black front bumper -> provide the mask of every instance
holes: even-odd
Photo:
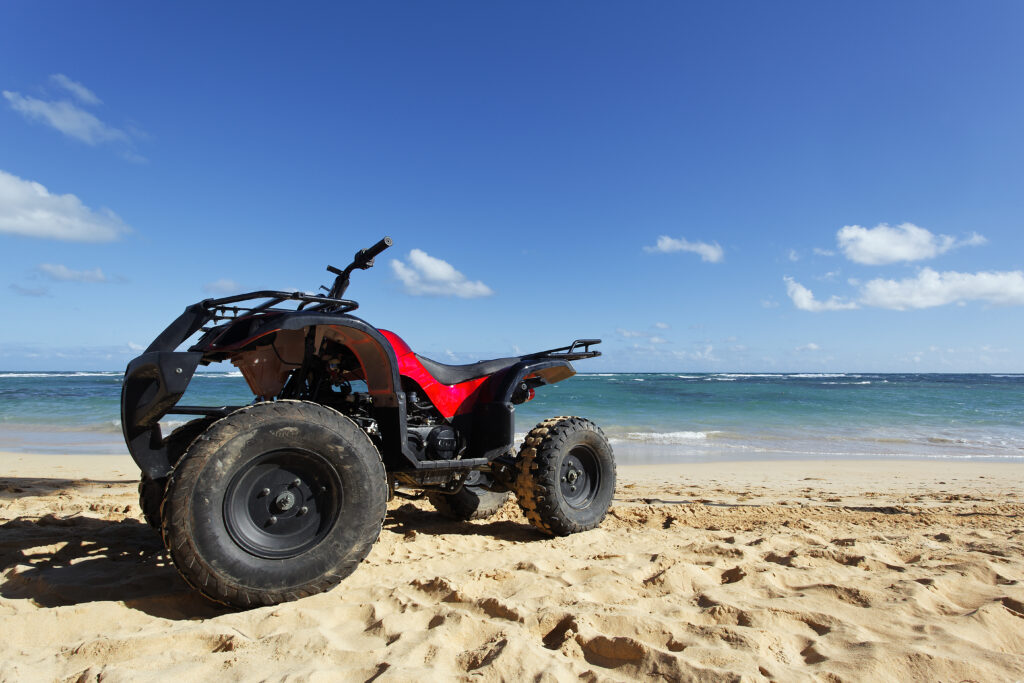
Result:
[[[122,387],[121,406],[121,418],[123,434],[130,453],[142,472],[152,478],[164,477],[171,471],[163,441],[159,421],[181,398],[188,386],[203,356],[200,352],[148,351],[130,362],[126,370]]]

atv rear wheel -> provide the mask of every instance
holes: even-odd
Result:
[[[209,427],[217,419],[206,417],[190,421],[176,428],[164,441],[170,466],[174,467],[184,454],[193,441]],[[140,505],[145,521],[156,530],[160,531],[160,510],[167,482],[167,476],[155,479],[143,474],[140,479],[138,488]]]
[[[188,451],[169,479],[163,507],[163,534],[175,566],[186,581],[211,600],[242,608],[280,603],[329,590],[356,569],[379,536],[386,510],[387,484],[381,456],[365,433],[350,419],[325,406],[301,401],[280,401],[257,404],[237,411],[214,424]]]
[[[602,431],[591,421],[577,417],[555,417],[541,422],[527,436],[517,458],[517,476],[514,484],[519,504],[528,520],[541,531],[552,535],[563,536],[597,527],[603,520],[610,506],[615,488],[616,468],[612,449]]]
[[[497,513],[505,504],[509,497],[509,492],[494,492],[485,488],[480,484],[481,478],[487,476],[478,472],[473,472],[463,487],[457,492],[453,494],[432,493],[428,494],[428,499],[439,513],[446,517],[463,521],[486,519]]]

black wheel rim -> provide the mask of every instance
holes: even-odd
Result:
[[[332,464],[319,454],[301,449],[282,449],[261,454],[233,477],[226,491],[223,508],[226,527],[234,542],[251,554],[267,559],[283,559],[297,556],[317,545],[333,527],[343,502],[343,491],[339,474]]]
[[[589,506],[594,499],[600,486],[601,478],[600,468],[596,454],[588,447],[580,445],[574,448],[563,458],[560,470],[560,489],[562,497],[568,506],[577,509],[583,509]]]

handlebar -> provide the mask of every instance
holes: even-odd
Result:
[[[374,265],[374,258],[393,244],[393,240],[388,236],[386,236],[369,248],[359,250],[355,255],[352,263],[343,270],[337,268],[333,266],[327,266],[327,270],[336,275],[341,276],[349,273],[355,269],[368,269]]]
[[[393,240],[388,236],[386,236],[369,248],[360,250],[356,253],[352,262],[343,270],[328,265],[327,270],[337,276],[334,284],[327,296],[339,298],[343,295],[348,286],[349,276],[354,269],[370,269],[374,264],[374,258],[393,244]]]
[[[367,260],[372,266],[372,260],[378,255],[388,248],[393,245],[393,240],[388,236],[386,236],[368,249],[363,249],[357,252],[355,259],[357,261],[362,260],[360,259]]]

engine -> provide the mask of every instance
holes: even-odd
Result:
[[[455,459],[459,452],[459,440],[456,432],[450,425],[438,425],[436,426],[408,426],[407,431],[409,444],[420,455],[421,459],[436,460],[448,460]]]

